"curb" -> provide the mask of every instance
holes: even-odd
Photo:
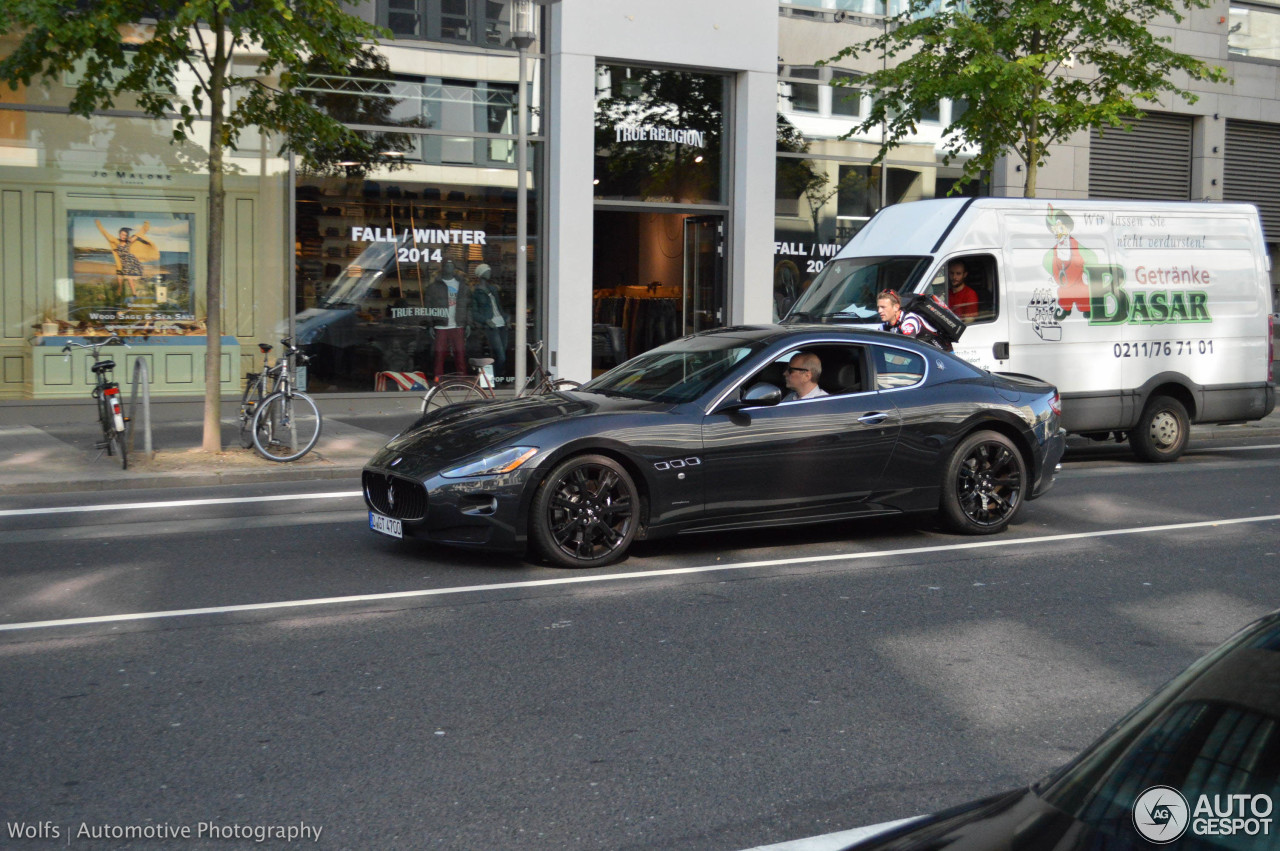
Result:
[[[0,494],[45,494],[71,491],[82,492],[96,492],[150,489],[216,487],[224,485],[251,484],[345,479],[352,481],[358,488],[360,473],[363,467],[363,463],[323,469],[303,470],[284,470],[175,472],[132,474],[128,471],[119,471],[122,477],[13,480],[0,480]]]

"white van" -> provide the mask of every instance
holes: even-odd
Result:
[[[883,290],[933,293],[963,314],[968,326],[954,351],[989,371],[1030,374],[1056,385],[1063,397],[1063,425],[1071,432],[1101,439],[1128,439],[1139,458],[1171,462],[1186,449],[1190,423],[1231,423],[1262,419],[1275,408],[1275,384],[1271,371],[1272,325],[1269,265],[1256,208],[1239,204],[980,198],[953,198],[906,203],[881,209],[824,268],[783,321],[878,323],[874,297]],[[948,282],[949,266],[963,279],[954,292]]]

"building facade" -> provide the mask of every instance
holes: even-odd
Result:
[[[540,7],[542,23],[529,60],[529,250],[519,257],[516,164],[519,63],[510,39],[513,0],[374,0],[359,13],[394,33],[381,47],[388,73],[312,79],[311,95],[385,148],[390,165],[370,172],[352,164],[308,174],[266,138],[242,138],[226,172],[222,390],[233,398],[261,343],[292,333],[313,355],[306,381],[315,394],[373,394],[391,372],[445,373],[468,369],[465,357],[492,357],[500,380],[515,376],[515,327],[521,322],[557,375],[582,380],[642,351],[695,330],[779,317],[836,250],[881,206],[951,192],[961,168],[940,163],[940,134],[959,106],[943,102],[911,141],[874,166],[878,137],[842,138],[868,102],[830,84],[868,70],[816,64],[885,25],[881,0],[589,0],[561,0]],[[86,361],[60,352],[67,339],[119,333],[131,343],[117,359],[132,378],[144,360],[154,397],[192,398],[203,394],[207,185],[201,136],[174,145],[167,122],[150,120],[125,102],[88,120],[68,114],[75,75],[0,94],[0,404],[80,397],[92,384]],[[1268,234],[1280,234],[1280,4],[1220,1],[1169,32],[1178,48],[1228,68],[1234,83],[1205,89],[1199,103],[1156,109],[1131,133],[1084,134],[1055,150],[1041,177],[1041,196],[1245,200],[1259,205]],[[1020,194],[1019,174],[1011,162],[965,193]],[[526,263],[526,298],[516,299],[517,261]]]

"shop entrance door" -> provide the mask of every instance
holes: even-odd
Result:
[[[727,316],[724,264],[724,215],[642,210],[596,209],[594,220],[592,363],[594,375],[629,358],[690,333],[722,326]]]
[[[683,334],[721,327],[724,323],[725,312],[724,249],[724,217],[717,215],[687,216],[684,221]]]

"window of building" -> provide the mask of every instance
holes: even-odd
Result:
[[[727,133],[725,104],[730,80],[726,75],[609,64],[597,66],[595,123],[596,147],[594,192],[596,199],[691,204],[717,204],[725,202],[726,185],[723,149]]]
[[[465,357],[493,357],[496,381],[510,381],[514,364],[513,337],[508,331],[514,321],[516,266],[516,194],[497,173],[493,184],[439,183],[425,176],[434,167],[412,166],[375,175],[377,179],[300,175],[296,187],[296,336],[311,358],[308,388],[314,392],[377,390],[387,385],[378,379],[382,372],[421,372],[428,376],[465,371],[467,361],[441,349],[436,328],[451,325],[465,327],[485,319],[484,332],[465,335]],[[536,264],[529,265],[530,307],[536,305]],[[530,256],[537,251],[536,217],[531,217]],[[476,170],[456,169],[458,178]]]
[[[1230,55],[1261,59],[1280,60],[1280,8],[1271,8],[1235,3],[1231,3],[1228,36],[1228,51]]]
[[[378,22],[390,30],[395,38],[405,40],[421,40],[465,43],[487,47],[501,47],[509,44],[512,0],[377,0],[376,6]]]
[[[861,76],[858,72],[839,68],[781,65],[778,70],[779,82],[779,110],[785,112],[835,117],[857,117],[861,115],[861,92],[849,85]],[[837,81],[841,85],[831,85]]]

